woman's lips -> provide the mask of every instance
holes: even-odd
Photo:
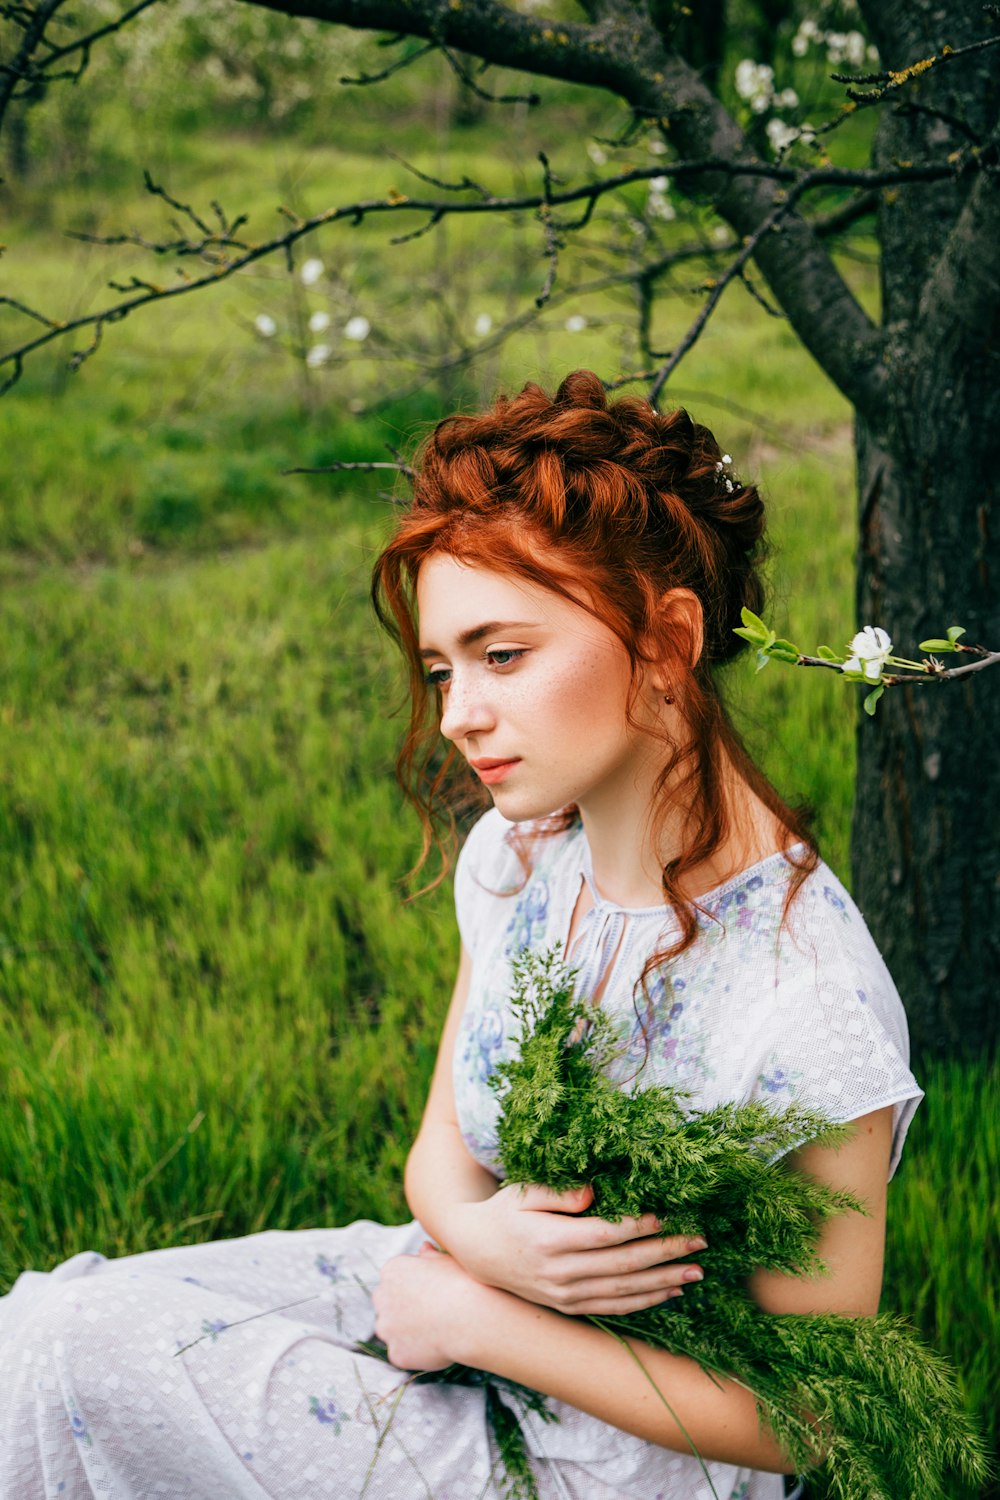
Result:
[[[487,758],[476,759],[469,762],[484,784],[491,785],[501,781],[518,762],[518,759],[502,760]]]

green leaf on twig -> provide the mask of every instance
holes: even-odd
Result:
[[[741,618],[744,626],[748,630],[753,632],[757,638],[767,639],[771,634],[770,630],[759,617],[744,606],[741,610]],[[736,633],[743,633],[741,630]]]
[[[876,706],[885,689],[884,684],[880,682],[866,697],[863,704],[865,712],[870,716],[874,715],[876,710]]]
[[[941,653],[955,652],[960,649],[956,643],[966,632],[963,627],[953,626],[947,630],[947,638],[933,638],[920,642],[919,650]]]
[[[821,660],[840,663],[845,659],[842,654],[834,651],[829,647],[825,645],[821,645],[818,649],[818,655]]]

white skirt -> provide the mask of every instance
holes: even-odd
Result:
[[[482,1387],[412,1382],[406,1374],[356,1348],[375,1329],[370,1294],[385,1259],[417,1250],[425,1235],[418,1223],[388,1227],[361,1220],[345,1228],[279,1232],[150,1252],[113,1261],[94,1253],[78,1254],[49,1273],[25,1272],[0,1304],[0,1500],[321,1500],[502,1500],[504,1475],[487,1424]],[[543,1500],[781,1500],[781,1478],[710,1462],[705,1473],[695,1457],[670,1453],[553,1400],[551,1425],[528,1414],[522,1423]]]

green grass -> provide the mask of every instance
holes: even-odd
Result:
[[[289,350],[303,316],[319,308],[391,307],[436,349],[435,302],[416,299],[409,278],[457,275],[476,258],[479,232],[467,225],[401,253],[380,249],[385,232],[340,230],[323,241],[328,280],[309,294],[277,268],[108,330],[106,348],[74,378],[41,360],[0,407],[6,482],[0,507],[0,1123],[0,1283],[92,1245],[112,1254],[255,1229],[402,1216],[400,1169],[425,1091],[458,944],[446,890],[404,905],[401,881],[418,851],[417,829],[392,780],[400,682],[366,609],[367,569],[391,508],[373,480],[282,475],[288,467],[383,456],[384,443],[407,445],[447,405],[587,364],[614,370],[623,308],[607,294],[563,305],[476,370],[409,395],[410,373],[394,376],[387,325],[347,362],[308,372]],[[775,541],[770,619],[805,649],[852,634],[853,489],[848,412],[786,330],[736,288],[679,374],[676,393],[766,489]],[[972,1404],[995,1422],[996,1226],[988,1211],[998,1152],[996,1081],[981,1070],[935,1067],[891,1201],[887,1302],[911,1313],[960,1366]],[[828,675],[771,667],[758,679],[737,671],[729,689],[739,719],[785,795],[815,804],[825,857],[846,878],[853,761],[853,692]],[[341,149],[228,139],[176,146],[177,190],[270,214],[290,179],[303,207],[351,196],[387,168]],[[8,272],[48,306],[96,296],[116,254],[57,247],[25,197],[9,228]],[[545,269],[506,240],[460,309],[465,320],[530,296]],[[64,224],[78,212],[126,215],[125,194],[95,184],[65,191],[43,218]],[[425,157],[444,174],[492,169],[473,132],[471,153]],[[682,294],[664,307],[661,344],[681,332],[696,303]],[[280,313],[288,345],[253,336],[256,312]],[[583,333],[565,330],[568,311],[588,317]],[[859,269],[861,294],[875,296],[869,272]]]

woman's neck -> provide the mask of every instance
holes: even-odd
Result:
[[[643,908],[663,901],[662,868],[680,855],[690,834],[686,807],[670,806],[657,831],[652,825],[653,788],[621,788],[611,804],[579,806],[590,852],[595,886],[602,897],[624,907]],[[787,831],[728,762],[720,790],[725,802],[727,834],[713,854],[683,874],[682,885],[687,899],[696,899],[771,854],[787,846]]]

